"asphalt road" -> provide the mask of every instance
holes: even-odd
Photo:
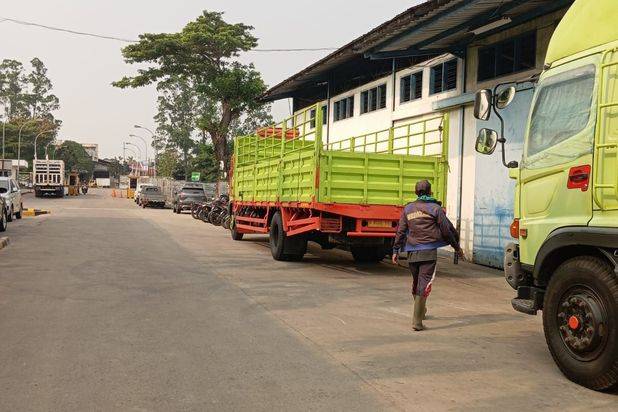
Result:
[[[355,266],[347,253],[314,249],[302,263],[273,262],[262,236],[234,243],[226,231],[162,209],[140,209],[129,200],[110,198],[110,191],[96,190],[77,198],[53,199],[25,198],[26,206],[50,208],[51,214],[10,223],[8,233],[12,243],[0,253],[0,411],[75,410],[353,410],[617,410],[618,395],[592,392],[567,381],[554,365],[544,343],[540,318],[514,313],[509,304],[512,293],[498,272],[468,264],[454,266],[442,259],[429,306],[428,330],[418,333],[411,332],[410,280],[405,270],[386,263],[371,267]]]

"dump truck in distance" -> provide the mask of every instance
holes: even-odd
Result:
[[[444,204],[446,197],[448,130],[448,115],[439,115],[419,121],[340,140],[333,138],[330,143],[323,142],[322,115],[319,104],[298,112],[276,125],[257,130],[254,135],[235,138],[231,185],[232,239],[239,240],[246,234],[268,234],[273,258],[277,260],[300,260],[307,251],[307,241],[313,241],[326,249],[338,247],[350,251],[357,262],[378,262],[390,253],[402,208],[415,198],[414,187],[417,181],[427,179],[432,183],[434,196]]]
[[[494,90],[479,90],[475,100],[475,118],[487,121],[493,110],[501,122],[501,133],[486,128],[480,130],[475,147],[480,154],[491,154],[500,144],[503,164],[510,169],[509,176],[516,181],[515,218],[511,226],[511,236],[518,241],[507,246],[504,261],[506,281],[518,292],[512,303],[514,310],[533,315],[542,310],[546,342],[557,365],[568,378],[591,389],[608,390],[618,387],[618,61],[618,5],[615,0],[576,0],[557,27],[549,44],[544,69],[536,87],[524,139],[522,160],[506,162],[504,124],[498,111],[506,108],[516,96],[517,84],[506,84]]]
[[[36,159],[33,162],[33,185],[36,198],[45,195],[51,195],[59,197],[64,197],[65,169],[64,161],[60,160]]]

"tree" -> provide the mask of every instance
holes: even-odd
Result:
[[[22,116],[27,116],[27,112],[25,100],[26,99],[25,90],[27,86],[26,76],[24,73],[24,68],[22,63],[16,60],[10,59],[4,59],[0,64],[0,99],[4,105],[5,115],[9,121]]]
[[[55,153],[56,159],[64,160],[65,166],[65,170],[70,171],[78,171],[81,180],[90,180],[94,168],[94,164],[92,160],[81,144],[68,140],[62,143],[57,149]]]
[[[174,149],[169,148],[158,154],[157,169],[158,176],[165,177],[174,177],[175,172],[179,163],[179,159],[178,152]]]
[[[39,117],[44,118],[51,116],[51,112],[59,109],[59,98],[50,92],[53,88],[51,80],[47,76],[47,69],[42,61],[35,57],[30,61],[33,70],[25,77],[30,86],[30,93],[26,95],[25,101],[31,118],[35,118]]]
[[[124,47],[122,52],[126,62],[130,64],[148,64],[146,68],[140,69],[137,75],[123,78],[112,85],[123,88],[143,86],[164,81],[174,77],[180,77],[196,92],[200,101],[199,127],[211,137],[217,162],[223,161],[226,168],[228,164],[228,146],[230,128],[234,121],[261,106],[258,97],[267,89],[260,75],[252,65],[244,65],[234,60],[240,52],[249,50],[257,45],[257,40],[251,33],[253,27],[242,24],[230,24],[224,21],[221,13],[205,11],[197,19],[188,23],[179,33],[142,34],[138,43]]]
[[[30,61],[32,69],[28,72],[22,63],[16,60],[4,59],[0,64],[0,100],[4,105],[6,123],[5,127],[6,141],[6,156],[16,158],[19,150],[21,159],[30,159],[34,157],[34,149],[33,144],[36,135],[45,130],[51,131],[40,136],[37,142],[37,154],[42,158],[46,144],[53,141],[61,124],[61,120],[55,119],[52,112],[59,108],[59,99],[51,93],[52,88],[52,82],[47,76],[47,69],[41,60],[35,57]],[[18,150],[20,129],[22,130],[21,137],[21,145]]]
[[[195,142],[192,138],[192,134],[195,129],[196,96],[189,83],[184,79],[174,76],[159,83],[157,89],[159,93],[158,102],[158,113],[154,116],[158,125],[157,129],[158,135],[165,138],[165,147],[179,150],[183,154],[184,179],[187,180],[190,172],[189,158],[189,154],[195,145]]]

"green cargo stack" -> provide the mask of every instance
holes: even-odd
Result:
[[[322,131],[321,110],[313,107],[303,111],[275,126],[260,130],[255,136],[236,137],[234,150],[233,197],[236,201],[271,202],[313,202],[370,205],[404,205],[415,197],[412,189],[418,180],[427,179],[432,183],[435,197],[445,203],[446,197],[448,116],[436,117],[322,145]]]

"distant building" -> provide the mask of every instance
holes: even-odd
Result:
[[[14,159],[0,159],[0,176],[5,177],[10,177],[18,180],[20,169],[28,169],[28,162],[22,159],[18,161]]]
[[[92,143],[81,143],[82,146],[91,158],[95,162],[99,160],[99,151],[98,144]]]
[[[82,143],[76,142],[78,143],[83,147],[91,159],[96,162],[99,160],[99,149],[98,144],[94,143]],[[56,140],[55,146],[58,148],[67,140]]]

